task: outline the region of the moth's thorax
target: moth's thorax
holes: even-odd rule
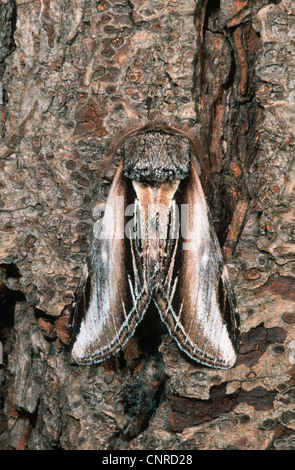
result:
[[[123,157],[123,167],[124,175],[130,179],[149,184],[154,186],[158,186],[166,182],[177,180],[181,180],[187,177],[189,172],[190,156],[190,143],[183,137],[178,135],[174,135],[158,131],[153,131],[131,137],[126,141],[122,149]]]

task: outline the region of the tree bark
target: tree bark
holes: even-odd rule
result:
[[[128,0],[77,0],[73,2],[50,0],[3,0],[0,6],[1,156],[0,195],[1,222],[0,231],[1,295],[0,338],[3,349],[3,363],[0,367],[0,448],[5,449],[247,449],[295,449],[294,385],[295,381],[294,178],[294,34],[295,10],[291,0],[273,1],[188,0],[184,2]],[[179,349],[152,311],[123,351],[100,365],[79,367],[70,362],[71,332],[69,327],[74,299],[85,259],[91,242],[94,205],[106,198],[115,169],[115,164],[99,182],[101,163],[108,147],[119,130],[140,121],[147,122],[156,119],[173,120],[193,128],[200,138],[208,156],[213,186],[203,171],[202,180],[220,242],[223,246],[239,307],[241,338],[237,365],[228,371],[204,367],[187,358]]]

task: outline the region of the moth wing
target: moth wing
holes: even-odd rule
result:
[[[72,358],[79,364],[91,364],[100,362],[119,351],[133,334],[137,325],[141,320],[151,298],[141,285],[139,280],[134,274],[131,260],[130,243],[124,236],[124,216],[126,201],[126,180],[122,173],[122,163],[117,171],[106,202],[106,210],[102,222],[101,229],[94,240],[89,257],[78,292],[78,303],[75,309],[84,311],[84,315],[72,349]]]
[[[237,319],[234,295],[230,285],[227,269],[223,261],[221,250],[215,233],[211,223],[205,198],[196,168],[196,162],[192,158],[190,174],[183,184],[182,190],[183,197],[182,202],[188,210],[185,222],[189,232],[186,239],[180,238],[178,242],[178,252],[171,255],[170,261],[171,265],[170,273],[163,282],[155,297],[155,302],[163,321],[181,349],[194,359],[205,365],[226,369],[232,367],[236,361],[237,335]],[[181,257],[181,265],[177,265],[176,255]],[[181,229],[183,229],[183,214],[181,220]]]

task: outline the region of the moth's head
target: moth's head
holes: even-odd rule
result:
[[[123,167],[124,175],[133,180],[155,186],[158,186],[166,182],[171,182],[175,180],[181,180],[187,177],[189,173],[190,157],[191,146],[188,140],[184,137],[180,135],[176,135],[159,130],[140,133],[128,138],[124,143],[122,147]]]

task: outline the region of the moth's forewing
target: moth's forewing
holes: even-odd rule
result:
[[[176,255],[171,253],[171,263],[176,265],[173,274],[173,281],[168,284],[164,283],[155,296],[155,301],[163,321],[166,325],[170,333],[176,340],[180,348],[192,358],[206,365],[225,369],[233,366],[237,356],[237,322],[235,301],[228,277],[227,270],[222,258],[221,250],[210,219],[206,202],[193,156],[189,175],[180,188],[182,205],[187,208],[185,220],[181,219],[181,224],[188,224],[182,230],[182,234]]]
[[[83,303],[84,315],[72,351],[72,358],[79,364],[93,364],[104,360],[119,351],[133,334],[147,307],[150,300],[149,294],[144,290],[135,274],[131,259],[130,242],[125,236],[125,221],[124,214],[128,200],[128,183],[122,173],[122,163],[114,178],[106,203],[106,213],[103,219],[102,233],[96,234],[88,260],[88,264],[84,272],[83,285],[80,299]]]

